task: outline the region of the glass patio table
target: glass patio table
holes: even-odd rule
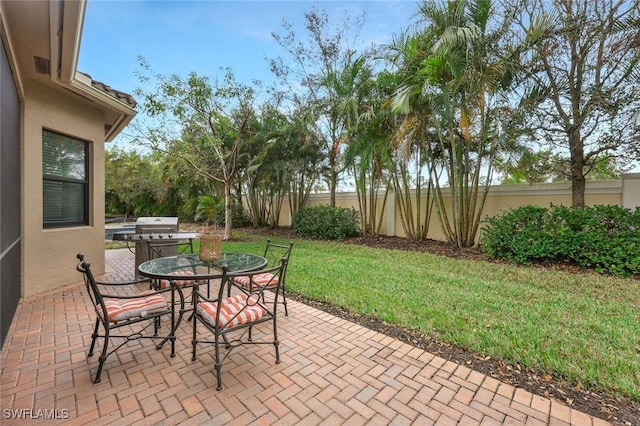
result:
[[[222,269],[225,265],[229,273],[251,271],[261,269],[267,265],[267,258],[258,255],[246,253],[232,252],[222,254],[220,258],[212,262],[207,262],[200,260],[198,253],[163,257],[149,260],[140,264],[138,268],[141,275],[154,279],[167,280],[206,280],[218,278],[222,277]]]
[[[252,271],[264,268],[268,262],[266,258],[261,256],[247,253],[230,252],[222,254],[220,258],[212,262],[200,261],[198,253],[162,257],[149,260],[140,264],[137,269],[141,275],[152,279],[173,281],[180,284],[173,287],[180,293],[179,314],[175,327],[177,329],[186,311],[185,306],[185,300],[182,293],[182,287],[192,282],[207,282],[207,294],[209,294],[209,282],[222,277],[224,265],[229,273],[235,273]]]

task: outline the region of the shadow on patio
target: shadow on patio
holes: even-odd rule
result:
[[[199,348],[199,360],[191,362],[191,323],[183,321],[178,330],[177,356],[171,359],[169,346],[157,351],[149,340],[132,341],[107,360],[100,384],[93,384],[92,379],[98,364],[97,356],[86,358],[95,317],[78,275],[79,284],[21,301],[2,355],[1,392],[2,424],[25,424],[18,417],[76,424],[238,424],[412,424],[448,424],[481,425],[499,424],[556,425],[604,425],[608,423],[555,402],[513,387],[384,335],[290,299],[290,316],[280,315],[278,320],[282,363],[275,365],[271,346],[250,346],[235,350],[223,368],[224,389],[216,392],[212,348]],[[134,255],[126,249],[106,251],[107,268],[116,276],[133,270]],[[75,268],[74,259],[70,259],[69,268]]]

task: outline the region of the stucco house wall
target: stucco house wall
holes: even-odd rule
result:
[[[104,274],[104,124],[102,111],[74,94],[34,83],[25,92],[24,113],[22,188],[23,198],[23,255],[22,260],[23,280],[23,298],[28,296],[78,281],[79,275],[75,269],[75,254],[82,251],[90,261],[96,274]],[[43,229],[42,133],[44,128],[90,142],[89,155],[89,226]]]
[[[7,167],[0,169],[2,193],[0,229],[5,237],[1,245],[9,247],[0,252],[0,349],[5,339],[19,299],[81,281],[81,276],[76,270],[76,253],[83,252],[97,275],[105,271],[104,248],[104,143],[114,139],[136,114],[136,102],[131,95],[114,89],[77,70],[77,63],[87,0],[56,0],[22,1],[0,0],[0,35],[3,55],[1,80],[4,91],[0,92],[4,104],[10,104],[13,118],[10,123],[18,128],[19,137],[1,131],[0,160],[9,161],[5,153],[20,151],[19,173],[10,174]],[[88,223],[84,225],[45,229],[43,222],[43,129],[88,142]],[[9,205],[16,206],[14,199],[19,198],[20,214],[12,217]],[[8,231],[20,228],[18,237]],[[19,183],[14,175],[19,175]]]

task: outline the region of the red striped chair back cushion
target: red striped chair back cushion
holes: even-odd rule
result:
[[[176,279],[178,280],[173,280],[176,284],[178,286],[185,286],[189,285],[193,283],[193,280],[185,279]],[[160,280],[160,288],[163,289],[170,287],[170,280],[169,280],[164,279]],[[194,275],[193,272],[189,271],[181,271],[179,272],[174,272],[168,274],[170,275]]]
[[[252,277],[254,285],[271,287],[273,286],[277,286],[279,282],[279,277],[273,274],[269,273],[260,273],[262,274],[257,274]],[[250,282],[250,276],[241,276],[239,277],[234,277],[233,280],[238,284],[248,289]]]

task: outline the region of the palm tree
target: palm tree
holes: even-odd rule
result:
[[[321,174],[323,156],[322,145],[314,132],[314,119],[307,108],[301,108],[288,114],[281,111],[273,104],[265,104],[255,125],[256,133],[245,145],[242,159],[245,165],[242,178],[243,189],[247,196],[247,203],[254,226],[267,225],[277,227],[284,199],[288,196],[291,218],[305,204],[313,186]]]
[[[379,208],[384,208],[389,187],[388,180],[383,173],[389,160],[388,143],[390,132],[384,127],[382,103],[380,87],[374,79],[369,57],[364,55],[356,57],[352,53],[346,65],[339,73],[329,73],[327,84],[340,100],[338,111],[342,117],[344,132],[341,139],[346,146],[345,153],[345,163],[353,175],[359,206],[361,229],[364,235],[379,234],[381,226]],[[382,199],[379,198],[382,191]]]
[[[432,161],[431,175],[435,186],[435,206],[443,230],[449,241],[463,248],[474,245],[493,171],[493,165],[501,140],[507,136],[504,120],[510,117],[509,90],[512,83],[517,62],[513,60],[513,48],[507,42],[510,29],[510,14],[503,14],[501,22],[490,0],[456,1],[438,3],[424,0],[420,8],[420,14],[427,26],[414,37],[423,38],[426,43],[413,42],[421,47],[413,53],[422,59],[418,70],[398,89],[395,104],[399,109],[412,112],[419,106],[423,112],[428,105],[429,115],[419,118],[427,121],[435,140],[435,144],[427,144]],[[450,190],[450,203],[445,202],[444,186]],[[444,176],[438,175],[440,166]]]
[[[387,58],[397,70],[394,74],[390,75],[391,83],[400,89],[391,92],[391,102],[387,102],[385,107],[392,106],[390,113],[399,123],[395,125],[395,130],[390,145],[396,152],[390,165],[390,174],[404,232],[407,237],[415,240],[427,238],[433,209],[432,186],[432,170],[441,159],[434,135],[432,122],[434,115],[428,97],[422,94],[423,83],[420,71],[424,60],[429,56],[431,36],[423,32],[421,36],[404,33],[394,39],[392,44],[387,47]]]

